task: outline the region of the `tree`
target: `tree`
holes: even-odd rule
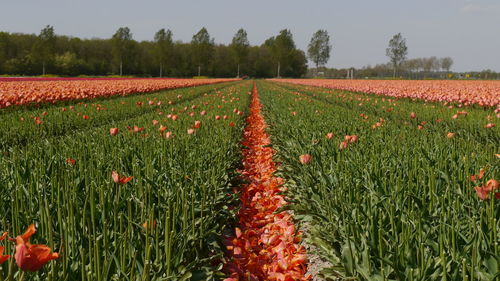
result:
[[[133,45],[132,40],[132,33],[128,27],[120,27],[115,33],[112,37],[113,55],[116,61],[119,62],[120,76],[122,76],[123,72],[123,61],[128,62],[131,58],[131,51]]]
[[[405,60],[407,55],[407,51],[406,40],[402,37],[401,33],[397,33],[399,34],[394,35],[390,41],[389,40],[389,45],[387,49],[386,50],[386,54],[390,59],[390,61],[393,67],[393,77],[397,76],[396,75],[396,72],[401,63]]]
[[[232,40],[232,42],[230,46],[236,61],[238,70],[237,71],[237,76],[239,79],[240,71],[240,64],[245,62],[248,55],[249,42],[247,37],[247,33],[244,29],[240,28],[234,36]]]
[[[434,55],[433,57],[423,58],[423,70],[426,72],[431,72],[435,67],[437,58]]]
[[[296,47],[294,42],[292,33],[288,29],[284,29],[275,37],[271,37],[265,41],[264,45],[270,47],[274,60],[277,64],[277,77],[280,77],[282,73],[284,74],[289,72],[291,67],[291,58]]]
[[[440,59],[441,68],[445,70],[447,72],[449,72],[454,62],[452,58],[450,57],[445,57]]]
[[[54,31],[54,27],[48,25],[44,28],[43,28],[38,36],[38,40],[34,44],[31,52],[34,60],[39,63],[40,61],[42,64],[42,74],[45,75],[46,71],[46,66],[47,62],[52,62],[53,56],[54,56],[56,40],[56,36]]]
[[[193,54],[192,58],[194,64],[198,66],[198,76],[201,75],[201,66],[208,66],[213,55],[214,49],[214,39],[211,39],[207,30],[204,26],[199,32],[193,35],[191,43],[192,47]]]
[[[328,61],[330,57],[330,53],[332,47],[329,42],[330,38],[326,30],[319,30],[314,33],[308,46],[308,57],[315,63],[316,69],[320,66],[324,66]]]
[[[156,53],[156,57],[160,65],[159,76],[162,77],[163,67],[164,64],[168,64],[172,51],[172,47],[173,43],[172,38],[172,33],[170,29],[166,31],[162,28],[155,34],[154,38]]]

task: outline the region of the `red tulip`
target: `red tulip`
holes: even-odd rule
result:
[[[413,119],[417,118],[416,117],[416,113],[415,112],[411,112],[410,114],[410,118]]]
[[[229,125],[230,127],[234,127],[235,125],[235,123],[234,122],[230,122]]]
[[[496,126],[496,125],[492,123],[489,123],[485,125],[484,128],[492,128]]]
[[[155,126],[159,124],[159,121],[155,120],[152,120],[153,127],[154,126]]]
[[[121,177],[118,173],[117,171],[112,171],[112,178],[115,183],[121,184],[125,184],[131,180],[134,178],[132,176],[128,177]]]
[[[66,161],[67,164],[74,165],[76,164],[76,160],[71,158],[67,158]]]
[[[82,116],[84,120],[88,120],[89,118],[89,116],[88,115],[84,115]]]
[[[15,255],[16,265],[24,271],[30,271],[32,272],[37,271],[43,267],[46,263],[59,257],[58,253],[53,253],[49,247],[45,245],[32,245],[29,241],[30,238],[36,231],[34,224],[31,224],[27,229],[24,234],[20,235],[15,238],[16,246]]]
[[[173,137],[173,136],[172,132],[168,131],[169,132],[165,132],[164,137],[167,139],[169,139]]]
[[[111,136],[115,136],[119,133],[119,129],[117,128],[110,128],[110,129],[109,131]]]
[[[201,121],[196,120],[193,126],[194,129],[197,129],[201,127]]]
[[[191,128],[189,129],[187,129],[187,134],[189,135],[194,134],[195,130]]]
[[[332,133],[327,133],[325,137],[328,139],[332,139],[334,136],[334,134]]]

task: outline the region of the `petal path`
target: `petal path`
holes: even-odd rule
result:
[[[275,212],[287,204],[282,193],[285,189],[283,185],[283,179],[273,175],[276,171],[276,165],[273,161],[274,150],[269,146],[271,142],[269,136],[266,132],[267,125],[261,113],[261,105],[259,101],[257,88],[254,83],[249,115],[247,119],[247,126],[244,132],[244,139],[242,143],[245,147],[242,152],[244,169],[242,173],[247,183],[241,187],[241,209],[238,214],[239,224],[233,236],[226,239],[226,247],[229,253],[230,260],[225,266],[225,272],[230,276],[224,281],[255,280],[275,280],[279,281],[300,280],[310,280],[311,276],[305,276],[307,269],[307,259],[304,247],[298,244],[302,238],[296,230],[292,215],[287,211]]]

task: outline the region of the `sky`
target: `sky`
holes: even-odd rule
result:
[[[454,59],[453,71],[474,71],[489,69],[500,72],[500,0],[333,0],[250,0],[183,0],[43,0],[0,0],[0,31],[38,34],[45,25],[53,25],[57,34],[88,38],[110,38],[119,27],[128,26],[136,40],[152,40],[155,32],[162,28],[171,29],[174,35],[174,40],[189,41],[200,28],[206,27],[216,43],[228,44],[239,28],[245,28],[251,45],[260,45],[269,37],[277,35],[284,28],[291,29],[297,47],[305,51],[313,33],[319,29],[326,29],[329,33],[333,49],[327,66],[336,68],[359,67],[388,62],[385,52],[389,39],[395,34],[401,32],[408,45],[408,58],[435,56],[439,57],[450,56]]]

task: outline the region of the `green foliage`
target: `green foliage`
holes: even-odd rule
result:
[[[156,58],[160,65],[160,76],[163,76],[163,69],[164,65],[168,65],[172,62],[173,48],[172,32],[169,30],[165,31],[165,29],[160,29],[155,35],[154,39],[155,45],[155,50]]]
[[[120,27],[115,33],[112,37],[111,41],[112,43],[112,52],[116,67],[119,68],[120,75],[122,75],[122,67],[125,67],[125,69],[129,69],[133,68],[129,65],[134,61],[135,50],[136,42],[132,38],[132,33],[128,27]]]
[[[60,75],[73,76],[83,75],[96,76],[118,75],[121,60],[123,71],[122,75],[128,75],[148,77],[159,77],[161,68],[162,76],[177,77],[191,77],[198,74],[198,66],[202,66],[202,75],[212,77],[236,77],[239,62],[241,76],[246,75],[252,77],[275,77],[277,64],[271,54],[269,46],[250,46],[244,29],[239,30],[235,36],[235,44],[224,45],[215,43],[204,28],[194,36],[194,41],[190,43],[175,41],[171,31],[162,29],[157,32],[151,41],[134,41],[130,28],[122,27],[109,39],[84,39],[59,35],[55,35],[55,42],[53,51],[50,56],[45,56],[40,38],[36,35],[15,33],[0,32],[0,74],[25,75],[40,75],[43,71],[44,58],[47,72]],[[285,61],[281,62],[285,67],[282,76],[299,77],[305,74],[307,67],[305,57],[301,51],[295,49]]]
[[[307,72],[307,59],[303,51],[296,48],[291,31],[287,29],[283,29],[276,37],[272,37],[266,40],[262,47],[266,48],[270,51],[273,63],[276,70],[279,65],[280,73],[272,71],[273,75],[285,77],[301,77]]]
[[[214,50],[214,39],[210,37],[209,33],[205,27],[204,27],[194,35],[191,42],[192,54],[193,65],[200,67],[207,67],[212,59]]]

